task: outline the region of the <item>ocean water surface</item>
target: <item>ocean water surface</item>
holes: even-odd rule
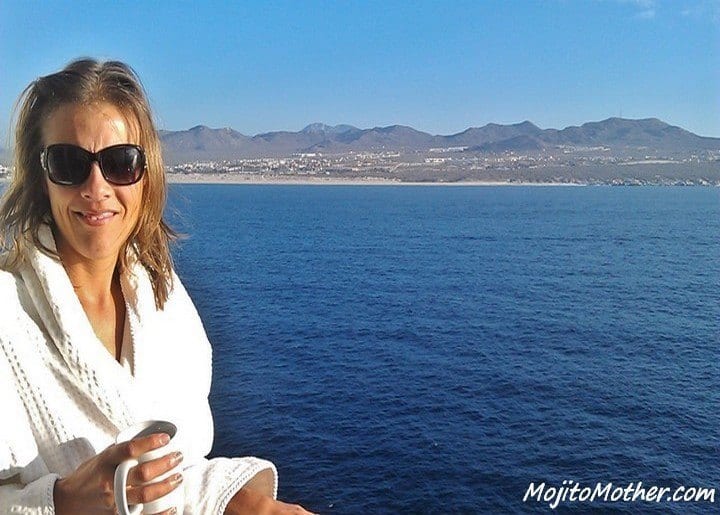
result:
[[[307,186],[175,185],[171,188],[171,219],[188,237],[176,249],[177,269],[198,308],[214,347],[214,381],[210,398],[217,426],[213,455],[258,455],[272,460],[279,469],[280,497],[321,513],[518,513],[550,511],[546,503],[522,502],[530,482],[559,486],[568,479],[589,487],[595,484],[720,487],[720,350],[720,190],[712,188]],[[560,503],[557,512],[702,513],[716,510],[720,499],[714,503]]]

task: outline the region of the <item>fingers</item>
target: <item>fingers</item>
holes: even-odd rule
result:
[[[128,478],[128,484],[137,484],[146,483],[151,481],[174,468],[182,461],[183,457],[181,452],[173,452],[155,460],[151,460],[133,467],[130,471]]]
[[[119,443],[108,448],[110,462],[115,465],[130,458],[136,458],[147,452],[165,446],[169,441],[169,436],[162,433],[159,433],[139,438]]]
[[[144,504],[158,499],[166,495],[181,485],[183,480],[182,474],[177,473],[159,482],[143,485],[128,487],[127,493],[128,504]]]

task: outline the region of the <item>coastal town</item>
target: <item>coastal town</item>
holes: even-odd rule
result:
[[[509,152],[498,154],[465,153],[463,148],[439,148],[424,152],[403,153],[396,151],[355,152],[341,154],[301,153],[285,157],[197,161],[167,166],[169,180],[175,182],[191,182],[195,180],[229,182],[356,181],[404,183],[520,183],[610,185],[720,185],[720,152],[712,151],[686,156],[658,155],[630,156],[616,156],[601,148],[561,149],[557,152],[527,153]]]
[[[562,148],[552,152],[535,152],[525,154],[513,151],[496,154],[467,153],[463,148],[451,147],[419,152],[381,151],[351,152],[342,154],[300,153],[285,157],[272,157],[223,160],[193,161],[165,166],[169,182],[330,182],[418,183],[565,184],[588,185],[679,185],[720,186],[720,150],[687,155],[641,155],[619,156],[602,147]],[[6,179],[11,172],[10,166],[0,164],[0,180]]]

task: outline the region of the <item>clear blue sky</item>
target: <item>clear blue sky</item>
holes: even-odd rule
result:
[[[34,78],[57,70],[74,57],[89,56],[125,60],[137,70],[148,90],[160,127],[178,131],[201,123],[213,127],[231,127],[247,135],[274,130],[298,130],[312,122],[347,123],[363,128],[403,123],[434,134],[450,134],[490,122],[509,123],[529,120],[544,128],[559,128],[621,115],[627,118],[656,117],[702,135],[720,137],[720,0],[621,0],[395,1],[171,2],[33,2],[0,0],[0,134],[5,142],[12,106],[18,94]]]

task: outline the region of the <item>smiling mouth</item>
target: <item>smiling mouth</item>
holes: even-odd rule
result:
[[[100,226],[105,224],[112,220],[117,213],[112,211],[102,211],[100,212],[75,212],[75,215],[82,220],[87,224],[91,226]]]

